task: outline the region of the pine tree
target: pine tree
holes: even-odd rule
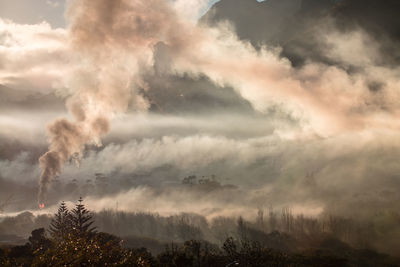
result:
[[[92,227],[93,222],[94,224],[93,216],[84,206],[82,197],[80,197],[80,198],[74,209],[71,212],[71,225],[73,230],[80,234],[85,233],[91,233],[95,231],[96,227]]]
[[[63,238],[70,232],[71,228],[71,216],[69,211],[64,201],[63,200],[60,205],[57,212],[52,219],[49,227],[49,231],[52,237],[57,239],[58,238]]]

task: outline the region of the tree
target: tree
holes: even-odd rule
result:
[[[58,239],[63,238],[70,232],[71,228],[71,215],[64,201],[60,203],[60,205],[57,212],[52,219],[49,227],[49,231],[51,235],[54,239]]]
[[[51,245],[50,240],[46,238],[45,229],[43,228],[38,228],[40,229],[36,229],[31,232],[31,235],[28,240],[33,250],[33,251],[40,250],[46,250]]]
[[[27,266],[39,267],[43,266],[129,266],[146,267],[155,266],[152,263],[154,260],[150,253],[145,250],[140,250],[124,249],[121,245],[121,239],[115,236],[105,233],[93,233],[90,235],[82,235],[72,234],[68,235],[64,238],[52,243],[52,246],[43,253],[35,255],[32,265],[23,265]]]
[[[75,207],[71,212],[70,218],[72,230],[77,232],[78,234],[87,233],[92,233],[95,231],[96,227],[92,227],[93,222],[94,224],[93,215],[84,206],[82,197],[81,196]]]

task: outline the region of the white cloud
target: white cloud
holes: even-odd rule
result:
[[[53,29],[48,23],[44,22],[32,25],[24,25],[13,23],[12,21],[0,19],[0,84],[6,85],[17,88],[39,91],[51,91],[64,75],[65,70],[69,67],[68,63],[67,34],[64,29]]]

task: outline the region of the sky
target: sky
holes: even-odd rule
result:
[[[11,199],[2,212],[13,214],[27,210],[38,212],[38,204],[46,204],[45,211],[53,212],[61,200],[72,202],[83,195],[90,209],[100,210],[118,205],[120,210],[165,213],[195,212],[211,219],[220,216],[241,216],[254,219],[258,210],[290,208],[297,214],[312,216],[339,215],[373,222],[387,229],[387,235],[399,235],[396,225],[400,184],[399,121],[400,51],[397,33],[400,23],[395,19],[396,1],[381,2],[376,0],[361,1],[301,0],[221,0],[205,13],[211,2],[199,0],[114,0],[70,0],[67,5],[61,1],[2,0],[0,4],[0,202]],[[189,191],[181,181],[194,174],[198,180]]]

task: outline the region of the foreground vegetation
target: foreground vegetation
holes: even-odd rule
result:
[[[344,243],[329,236],[325,236],[314,242],[315,247],[307,247],[298,248],[294,247],[296,243],[294,238],[289,235],[275,231],[267,234],[251,227],[242,219],[238,220],[236,224],[238,235],[226,238],[222,245],[216,245],[201,239],[167,244],[163,250],[153,256],[151,252],[138,244],[134,248],[125,246],[127,242],[116,236],[102,232],[98,232],[94,224],[93,214],[86,209],[81,198],[70,212],[62,202],[58,211],[53,217],[47,230],[40,228],[32,231],[29,242],[21,246],[6,246],[0,249],[0,266],[397,266],[396,261],[388,256],[364,249],[355,249]],[[193,228],[187,228],[188,236],[193,232]]]

